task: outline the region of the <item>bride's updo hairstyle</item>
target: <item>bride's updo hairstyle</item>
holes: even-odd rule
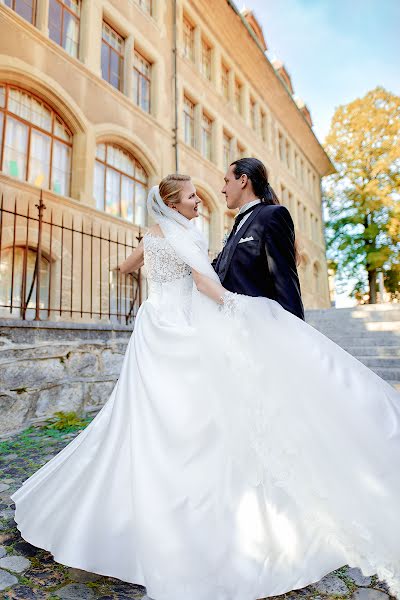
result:
[[[165,204],[167,204],[167,201],[176,204],[180,202],[180,195],[183,185],[184,181],[190,181],[190,176],[181,174],[169,174],[160,182],[159,187],[159,192],[162,199]]]
[[[259,160],[253,157],[241,158],[231,163],[235,179],[239,179],[242,174],[246,174],[248,178],[251,182],[254,193],[263,203],[271,205],[281,204],[277,196],[269,183],[267,170],[264,164]],[[299,266],[302,262],[302,244],[299,244],[298,239],[295,237],[294,248],[296,265]]]

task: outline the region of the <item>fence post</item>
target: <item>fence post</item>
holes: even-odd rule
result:
[[[38,209],[38,235],[37,258],[36,281],[36,301],[35,316],[35,320],[40,320],[40,270],[41,264],[42,242],[42,231],[43,211],[46,207],[43,202],[43,191],[41,188],[40,193],[40,197],[39,204],[34,204]]]

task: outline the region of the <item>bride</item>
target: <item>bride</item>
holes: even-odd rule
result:
[[[205,240],[194,224],[199,201],[190,177],[172,175],[150,190],[147,209],[156,223],[120,268],[125,273],[146,266],[150,294],[139,310],[117,382],[107,402],[86,429],[20,486],[12,496],[16,506],[15,521],[25,540],[52,553],[58,563],[144,585],[154,600],[253,600],[304,587],[343,565],[359,567],[365,575],[376,574],[389,585],[392,594],[400,599],[400,395],[392,387],[325,336],[269,298],[239,295],[224,289],[209,262]]]

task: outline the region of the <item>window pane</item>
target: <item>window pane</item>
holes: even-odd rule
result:
[[[66,141],[72,141],[72,137],[69,132],[66,128],[63,122],[58,119],[58,117],[55,117],[54,124],[54,135],[63,139]]]
[[[126,177],[122,176],[121,187],[121,217],[125,218],[133,222],[133,214],[134,192],[134,182]]]
[[[5,88],[4,86],[0,86],[0,107],[5,107]]]
[[[122,63],[122,59],[115,51],[111,50],[110,61],[110,78],[109,82],[115,87],[119,90],[121,87],[121,76],[120,78]]]
[[[56,193],[68,196],[69,194],[70,169],[71,151],[70,147],[58,141],[54,141],[53,147],[52,176],[51,189]]]
[[[44,187],[48,188],[49,184],[50,152],[51,142],[51,138],[32,129],[31,135],[30,150],[28,182],[38,187]]]
[[[101,54],[101,64],[102,78],[108,81],[109,77],[109,55],[111,51],[111,50],[108,45],[103,42],[102,41]]]
[[[117,172],[110,168],[107,168],[106,175],[106,199],[105,208],[107,212],[113,215],[118,216],[120,213],[119,201],[120,199],[120,176]]]
[[[34,0],[15,0],[15,11],[24,18],[28,21],[33,24],[34,21],[33,16],[33,6]]]
[[[106,145],[104,144],[97,144],[96,149],[96,157],[104,161],[105,161],[106,156]]]
[[[104,191],[105,193],[104,187],[105,183],[104,178],[104,171],[105,167],[100,163],[96,161],[95,163],[94,184],[94,195],[96,202],[96,208],[99,210],[104,210],[105,206],[104,205]]]
[[[79,29],[79,22],[66,10],[64,10],[64,23],[63,40],[62,44],[66,51],[72,56],[77,57],[78,51]]]
[[[62,9],[60,3],[56,0],[49,0],[49,37],[54,41],[59,44],[61,44],[61,37],[62,15]]]
[[[145,186],[139,183],[136,183],[135,188],[135,208],[134,221],[136,225],[146,226],[146,203],[147,191]]]
[[[135,176],[136,179],[141,182],[147,184],[147,176],[144,170],[139,163],[136,163]]]
[[[17,177],[25,181],[26,173],[27,147],[28,131],[27,126],[20,122],[8,117],[6,121],[6,131],[4,153],[3,170],[9,175]]]
[[[65,5],[69,7],[73,13],[77,15],[79,18],[80,14],[80,10],[81,0],[63,0]]]

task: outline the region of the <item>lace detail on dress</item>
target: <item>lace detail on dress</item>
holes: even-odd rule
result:
[[[185,263],[177,254],[166,238],[159,236],[153,235],[148,231],[144,236],[144,263],[147,273],[147,279],[162,283],[168,282],[186,277],[191,276],[192,272],[190,266]]]
[[[223,315],[231,317],[239,316],[240,312],[239,294],[230,291],[226,291],[223,295],[223,303],[220,308]]]

